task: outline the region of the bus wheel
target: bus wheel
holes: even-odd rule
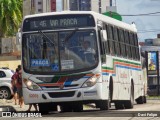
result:
[[[108,100],[99,100],[95,103],[97,108],[100,108],[100,110],[109,110],[109,109],[111,106],[111,90],[109,90],[108,93]]]
[[[83,111],[83,103],[81,102],[75,102],[73,105],[73,111],[75,112],[79,112]]]
[[[132,84],[131,89],[130,100],[124,101],[124,107],[127,109],[132,109],[134,104],[134,91],[133,86]]]
[[[38,104],[39,108],[39,112],[43,114],[47,114],[51,111],[57,111],[57,105],[53,103],[42,103]],[[47,107],[50,106],[52,107]]]
[[[60,105],[61,112],[72,112],[72,105],[70,103],[67,103]]]
[[[141,96],[140,97],[136,99],[137,104],[143,104],[144,102],[144,98],[145,97]]]
[[[146,96],[143,96],[144,103],[147,103]]]
[[[118,109],[124,109],[124,105],[122,101],[116,101],[115,104],[115,108]]]
[[[110,101],[108,100],[100,100],[96,102],[96,107],[99,108],[101,109],[99,110],[109,110],[110,106]]]

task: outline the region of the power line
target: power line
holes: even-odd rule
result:
[[[149,32],[152,31],[150,32],[155,31],[160,31],[160,29],[149,29],[147,30],[138,30],[138,32]]]
[[[156,32],[154,33],[159,32],[160,32],[160,30],[158,31],[149,31],[137,32],[139,33],[143,33],[152,32]]]
[[[132,15],[134,14],[130,14],[126,15],[128,14],[124,15],[126,14],[121,14],[121,16],[155,16],[155,15],[156,14],[160,14],[160,12],[153,12],[151,13],[140,14],[136,14]],[[157,16],[158,16],[160,15],[156,15]]]

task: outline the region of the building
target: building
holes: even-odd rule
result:
[[[147,66],[148,70],[147,68],[148,76],[148,86],[157,86],[159,82],[159,86],[160,84],[160,72],[159,72],[159,76],[158,74],[158,70],[159,71],[160,71],[160,69],[159,64],[160,66],[160,46],[159,48],[160,44],[160,33],[159,35],[158,33],[157,38],[153,39],[146,39],[143,46],[141,46],[141,52],[146,53]],[[151,70],[149,67],[152,60],[154,60],[155,68]]]
[[[114,12],[116,11],[116,7],[114,6],[109,6],[111,5],[110,2],[112,0],[24,0],[23,3],[23,13],[24,17],[25,15],[41,13],[48,12],[52,12],[64,10],[81,11],[94,11],[99,13],[103,13],[107,11],[114,11]],[[113,9],[114,7],[114,10]]]
[[[107,5],[108,6],[110,6],[110,0],[63,0],[63,10],[67,10],[78,11],[93,11],[101,13],[106,12]]]
[[[23,16],[33,14],[35,14],[49,12],[54,12],[58,10],[57,3],[57,2],[61,0],[24,0],[23,3]],[[62,4],[61,5],[62,7]]]

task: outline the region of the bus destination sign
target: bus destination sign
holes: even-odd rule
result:
[[[93,17],[90,15],[77,15],[79,16],[75,15],[59,15],[55,16],[45,16],[41,17],[33,18],[26,19],[23,25],[23,31],[30,31],[47,30],[64,29],[79,27],[94,27],[95,25]]]

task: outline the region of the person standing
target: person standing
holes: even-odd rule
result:
[[[19,96],[19,100],[20,108],[22,108],[23,104],[24,104],[22,92],[22,70],[19,70],[18,74],[17,85],[17,92]]]
[[[18,73],[19,69],[17,68],[16,67],[16,72],[14,74],[11,79],[13,79],[11,81],[13,92],[14,95],[13,96],[15,103],[16,106],[17,104],[17,88],[16,84],[17,84]]]

